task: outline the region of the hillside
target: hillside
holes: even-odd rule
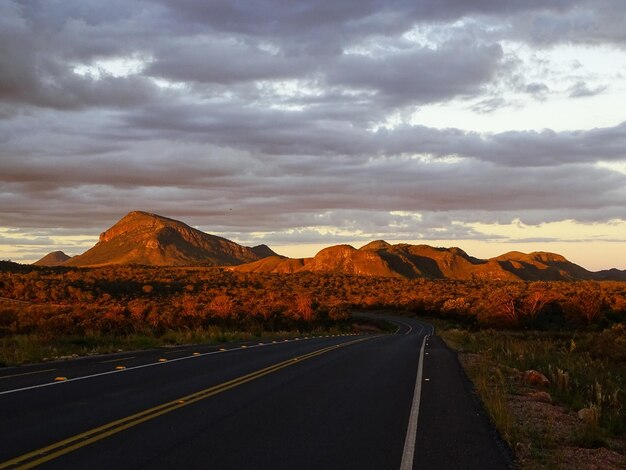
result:
[[[315,257],[306,259],[294,259],[275,257],[231,268],[243,272],[290,273],[297,272],[313,272],[336,273],[386,277],[469,280],[527,280],[540,281],[563,280],[583,280],[609,278],[626,280],[621,271],[593,273],[569,261],[561,255],[544,252],[536,252],[528,254],[517,252],[510,252],[494,258],[484,260],[472,257],[459,248],[444,248],[425,245],[398,244],[393,245],[379,239],[357,249],[349,245],[339,245],[326,248],[317,253]]]
[[[57,266],[61,265],[72,258],[61,251],[55,251],[50,253],[49,253],[33,264],[39,266]]]
[[[517,275],[524,280],[539,280],[544,281],[559,280],[594,279],[595,274],[569,261],[561,255],[545,252],[535,252],[528,254],[517,252],[510,252],[493,259],[497,261],[503,268]]]
[[[309,258],[300,259],[302,258],[293,259],[280,256],[270,256],[254,262],[236,266],[236,270],[242,272],[278,273],[292,273],[302,271],[304,266],[312,259]]]
[[[242,246],[227,239],[202,232],[176,220],[145,212],[135,211],[129,213],[113,226],[101,234],[98,243],[88,251],[65,262],[64,266],[99,266],[115,264],[134,264],[164,266],[186,266],[193,265],[222,266],[235,265],[256,261],[266,256],[276,254],[264,245],[252,248]]]
[[[594,273],[594,277],[598,280],[617,281],[626,281],[626,270],[619,270],[615,268],[611,268],[613,269],[604,270]]]

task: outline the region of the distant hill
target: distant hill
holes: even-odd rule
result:
[[[260,258],[264,258],[273,256],[277,256],[277,254],[266,245],[262,244],[262,245],[255,246],[251,248],[254,253]]]
[[[315,257],[303,259],[292,259],[281,257],[273,257],[247,264],[241,265],[230,269],[246,272],[288,273],[299,272],[325,272],[387,277],[469,280],[532,280],[536,281],[609,279],[614,280],[626,280],[626,272],[615,270],[593,273],[569,261],[561,255],[544,252],[525,253],[511,252],[494,258],[483,260],[471,256],[459,248],[443,248],[424,245],[399,244],[393,245],[378,239],[358,249],[348,245],[339,245],[326,248],[317,253]]]
[[[154,214],[138,211],[129,213],[113,226],[101,234],[98,243],[87,251],[66,261],[64,266],[99,266],[115,264],[134,264],[164,266],[188,266],[192,265],[227,266],[253,262],[268,256],[277,256],[269,247],[262,245],[252,248],[246,247],[221,237],[208,234],[193,228],[179,221]]]
[[[280,256],[272,256],[253,262],[237,266],[235,270],[242,272],[280,273],[292,273],[302,271],[304,266],[311,260],[311,258],[299,259],[300,258],[293,259]]]
[[[46,255],[42,258],[34,263],[32,264],[39,266],[58,266],[72,258],[66,254],[62,251],[55,251]]]
[[[510,252],[493,259],[499,262],[503,268],[517,275],[522,279],[527,280],[541,280],[545,281],[554,280],[587,280],[596,278],[596,274],[589,271],[569,261],[561,255],[545,252],[535,252],[528,254],[517,252]]]
[[[596,280],[619,281],[626,281],[626,270],[619,270],[615,268],[611,268],[613,269],[604,270],[594,273]]]

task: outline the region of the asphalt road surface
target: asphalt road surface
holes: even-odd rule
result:
[[[434,335],[430,325],[406,318],[391,318],[399,326],[395,334],[310,337],[264,344],[244,343],[216,346],[183,347],[87,358],[0,370],[0,468],[109,469],[385,469],[505,469],[511,466],[509,454],[486,419],[454,354]]]

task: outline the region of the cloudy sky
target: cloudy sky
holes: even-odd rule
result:
[[[247,244],[266,243],[287,255],[312,255],[319,247],[342,242],[358,245],[375,238],[462,247],[475,256],[494,256],[506,251],[557,251],[588,268],[626,267],[626,11],[624,0],[269,0],[21,1],[0,0],[0,259],[30,262],[55,249],[78,255],[97,241],[97,235],[131,210],[144,210],[182,220],[193,226]]]

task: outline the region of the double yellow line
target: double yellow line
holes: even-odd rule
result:
[[[142,423],[180,408],[210,397],[303,361],[343,347],[369,339],[374,337],[367,337],[323,348],[304,355],[295,357],[200,391],[106,424],[68,438],[4,462],[0,463],[0,470],[12,468],[29,469],[101,440]]]

